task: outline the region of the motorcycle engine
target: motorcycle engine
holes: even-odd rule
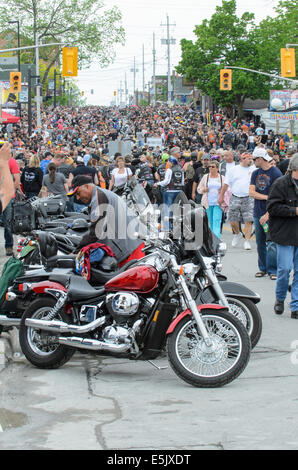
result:
[[[112,316],[114,320],[118,323],[122,323],[128,320],[138,312],[140,302],[139,301],[139,297],[134,293],[122,292],[118,292],[113,294],[109,294],[106,298],[106,304],[108,311]]]

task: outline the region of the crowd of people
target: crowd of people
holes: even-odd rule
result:
[[[236,247],[243,239],[244,250],[251,250],[251,238],[253,230],[256,238],[258,257],[258,270],[255,277],[268,276],[277,281],[275,313],[282,313],[285,296],[285,287],[289,282],[290,271],[294,268],[291,309],[293,318],[298,317],[298,210],[297,145],[289,132],[282,135],[267,129],[264,124],[250,119],[231,119],[223,113],[210,113],[202,114],[189,106],[157,107],[129,107],[124,109],[91,106],[82,108],[57,108],[42,111],[42,129],[35,129],[32,135],[28,135],[28,126],[25,112],[21,122],[14,125],[10,138],[12,157],[9,161],[9,168],[14,180],[15,190],[20,190],[28,197],[36,196],[59,195],[66,197],[77,176],[89,177],[93,184],[101,188],[113,191],[135,175],[144,186],[152,202],[163,205],[167,210],[162,213],[162,222],[170,213],[170,209],[178,193],[182,190],[189,199],[201,204],[206,209],[211,230],[221,239],[223,224],[227,220],[233,233],[232,246]],[[12,206],[9,202],[2,215],[6,252],[8,256],[13,254],[13,239],[9,226]],[[281,202],[272,201],[271,196],[285,177],[293,192]],[[118,141],[130,143],[130,152],[123,154],[116,152],[111,155],[109,144]],[[79,212],[87,205],[75,194],[67,200],[69,209]],[[288,216],[292,230],[288,237],[281,235],[287,223]],[[279,246],[290,246],[286,256]],[[2,128],[2,138],[7,139],[6,128]],[[158,145],[149,145],[153,138],[158,141]],[[285,182],[280,190],[286,191]]]

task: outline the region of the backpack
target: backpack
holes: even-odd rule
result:
[[[193,167],[193,165],[189,164],[188,165],[186,169],[185,174],[185,175],[188,181],[193,179],[195,175],[195,171]]]
[[[0,280],[0,304],[2,304],[5,300],[4,296],[9,286],[11,286],[14,280],[24,272],[24,268],[23,263],[21,260],[14,257],[11,257],[4,265],[2,270],[2,274]]]

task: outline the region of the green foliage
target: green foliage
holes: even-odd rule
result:
[[[197,86],[203,94],[211,96],[213,100],[221,106],[229,106],[236,105],[241,116],[244,98],[259,99],[267,99],[272,85],[272,79],[259,74],[233,69],[232,74],[232,91],[219,91],[219,69],[232,66],[242,67],[280,75],[280,48],[285,47],[285,43],[293,43],[297,24],[297,0],[281,1],[276,9],[277,16],[273,18],[268,17],[257,26],[254,20],[254,13],[245,12],[240,18],[236,14],[236,0],[222,0],[222,5],[217,7],[210,20],[204,19],[200,25],[195,26],[194,32],[197,38],[195,42],[185,39],[181,40],[182,58],[175,71],[185,76],[187,80],[197,81]],[[282,87],[281,83],[275,80],[274,88]]]
[[[34,45],[36,33],[39,38],[39,42],[45,44],[59,42],[78,46],[78,58],[79,68],[88,67],[92,61],[96,59],[100,66],[106,66],[113,60],[117,43],[124,43],[124,30],[121,24],[121,14],[118,8],[114,7],[108,10],[103,10],[104,6],[102,0],[6,0],[1,4],[0,15],[0,27],[2,31],[8,30],[8,21],[19,19],[20,25],[21,45]],[[60,63],[61,46],[40,48],[40,58],[48,65],[42,78],[43,84],[46,80],[48,73],[52,66]],[[34,52],[22,52],[22,63],[29,63],[34,61]],[[9,25],[9,30],[13,29]]]

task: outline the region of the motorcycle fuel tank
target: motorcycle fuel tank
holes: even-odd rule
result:
[[[148,293],[152,291],[156,286],[158,282],[159,277],[159,273],[154,267],[150,266],[137,266],[131,268],[116,276],[107,282],[104,287],[106,291],[132,291],[136,293]]]

